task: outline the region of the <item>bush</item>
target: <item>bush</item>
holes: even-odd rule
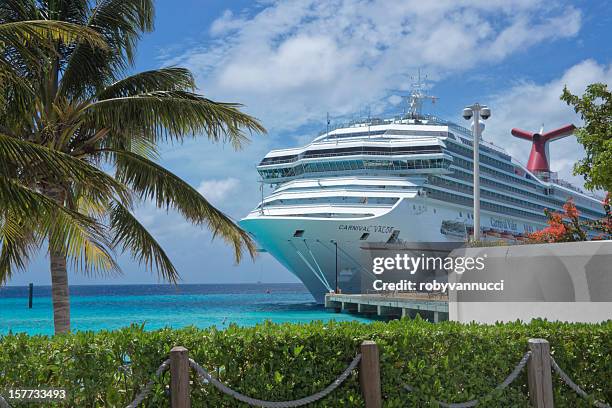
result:
[[[436,406],[432,399],[459,402],[489,394],[512,370],[527,349],[527,338],[535,337],[548,339],[557,362],[586,392],[601,400],[612,402],[612,321],[600,324],[575,324],[535,321],[529,324],[466,325],[450,322],[434,324],[419,319],[366,324],[354,322],[332,323],[315,322],[305,325],[267,323],[254,327],[232,326],[225,330],[188,328],[145,331],[143,327],[135,326],[116,331],[82,332],[52,337],[19,334],[0,337],[0,390],[19,387],[65,388],[70,399],[61,406],[80,407],[122,407],[127,405],[176,344],[189,348],[190,356],[232,388],[253,397],[269,400],[284,400],[300,398],[321,390],[336,378],[354,357],[362,340],[373,339],[380,345],[382,384],[386,407]],[[484,401],[483,406],[528,407],[526,370],[505,392],[495,392]],[[324,407],[363,407],[355,372],[339,389],[313,406]],[[201,387],[197,385],[192,390],[193,407],[234,407],[243,405],[219,392],[211,386]],[[586,407],[591,405],[566,388],[553,373],[556,407]],[[147,407],[168,407],[168,399],[163,390],[170,380],[167,372],[146,401]],[[401,390],[404,383],[414,386],[415,393]],[[128,372],[119,368],[127,362],[131,362]]]

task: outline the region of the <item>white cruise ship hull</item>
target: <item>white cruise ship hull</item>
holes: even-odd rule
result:
[[[299,279],[303,282],[318,303],[323,303],[325,294],[336,288],[336,262],[338,262],[338,287],[344,293],[363,293],[374,290],[370,287],[362,287],[362,282],[370,282],[373,277],[370,246],[379,243],[386,243],[396,231],[394,238],[398,241],[406,243],[423,242],[456,242],[466,238],[441,231],[442,220],[458,220],[468,224],[469,209],[452,203],[448,203],[423,197],[403,198],[386,213],[372,217],[355,219],[269,216],[255,210],[240,222],[241,226],[253,236],[259,245],[273,256]],[[483,211],[481,221],[483,227],[506,225],[509,231],[518,233],[528,229],[539,228],[541,224],[505,216],[498,216]],[[336,256],[336,242],[338,247]],[[363,239],[365,233],[368,237]]]

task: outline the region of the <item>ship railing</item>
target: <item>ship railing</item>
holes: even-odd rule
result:
[[[603,195],[599,194],[595,192],[586,191],[574,185],[568,181],[561,178],[559,178],[558,172],[536,172],[536,176],[544,181],[548,181],[587,196],[601,201],[604,199]]]
[[[452,127],[454,130],[470,135],[471,131],[464,127],[431,114],[422,114],[417,117],[413,117],[409,115],[397,115],[389,119],[361,117],[346,121],[342,121],[334,123],[327,129],[319,131],[319,136],[320,136],[338,129],[345,128],[361,128],[371,126],[390,124],[405,124],[407,120],[416,120],[415,124],[419,124],[419,121],[427,121],[430,123]]]
[[[290,159],[283,159],[264,161],[260,162],[258,166],[266,166],[271,165],[293,163],[302,159],[333,157],[339,157],[344,156],[346,157],[363,155],[384,156],[412,156],[424,154],[443,154],[444,152],[439,149],[425,149],[423,150],[416,150],[413,152],[385,152],[370,150],[360,150],[352,152],[326,153],[301,155]]]

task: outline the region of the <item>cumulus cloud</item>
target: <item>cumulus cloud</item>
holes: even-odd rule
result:
[[[567,86],[572,93],[580,95],[585,91],[587,85],[596,82],[601,82],[612,85],[612,65],[603,65],[589,59],[575,65],[566,70],[560,77],[543,84],[539,84],[528,81],[521,82],[494,97],[490,104],[494,113],[487,124],[486,137],[503,146],[514,156],[526,163],[531,146],[528,142],[513,138],[510,134],[510,129],[516,127],[532,131],[538,131],[543,125],[545,130],[550,130],[572,122],[579,127],[582,123],[578,115],[560,99],[563,87]],[[552,170],[559,172],[560,176],[571,181],[576,184],[582,185],[582,178],[572,175],[573,164],[584,155],[583,149],[573,136],[551,143],[550,148]]]
[[[210,32],[218,38],[206,46],[191,49],[167,62],[185,65],[196,72],[200,87],[214,98],[241,101],[270,128],[280,130],[291,129],[321,119],[327,110],[336,116],[351,114],[367,105],[375,105],[379,111],[398,100],[388,98],[391,89],[405,89],[410,82],[409,75],[421,67],[434,79],[460,72],[484,63],[494,63],[536,44],[574,36],[581,27],[581,12],[562,1],[524,0],[458,1],[446,0],[431,2],[408,0],[400,2],[351,0],[320,1],[312,0],[291,0],[260,3],[257,10],[237,16],[228,10],[213,23]]]
[[[240,185],[240,181],[236,178],[231,177],[222,179],[203,180],[196,189],[211,202],[217,204],[221,203],[232,194],[236,192]]]

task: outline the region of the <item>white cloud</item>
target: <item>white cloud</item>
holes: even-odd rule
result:
[[[570,123],[580,126],[581,122],[571,107],[567,106],[560,98],[564,85],[574,94],[581,95],[589,83],[600,82],[612,85],[612,65],[602,65],[593,60],[586,60],[573,66],[565,71],[562,76],[547,83],[541,84],[530,82],[521,82],[493,98],[490,104],[493,114],[487,125],[485,137],[504,147],[514,156],[526,163],[531,147],[529,143],[515,138],[510,135],[510,129],[516,127],[532,131],[538,131],[543,124],[546,131]],[[552,143],[550,147],[551,159],[551,169],[559,172],[561,177],[569,180],[578,185],[582,185],[582,178],[572,175],[573,164],[585,154],[575,137],[569,137]]]
[[[231,32],[239,29],[245,23],[244,19],[235,16],[231,10],[225,10],[221,17],[215,20],[211,26],[209,32],[214,36],[218,36],[227,34]]]
[[[315,120],[320,121],[327,110],[335,116],[350,114],[372,104],[379,110],[396,100],[387,100],[391,89],[404,89],[409,81],[408,76],[421,67],[434,79],[468,69],[484,63],[493,63],[538,43],[575,36],[580,27],[582,14],[571,5],[543,0],[435,1],[408,0],[400,2],[351,0],[318,1],[314,0],[269,1],[253,14],[236,16],[229,10],[213,23],[210,32],[218,38],[207,46],[188,50],[184,54],[165,62],[187,66],[196,73],[199,86],[207,95],[220,100],[237,100],[245,104],[248,111],[261,119],[270,130],[294,129]]]
[[[240,181],[236,178],[231,177],[223,179],[219,179],[203,180],[199,185],[197,189],[207,200],[214,204],[218,204],[223,202],[227,198],[237,191],[240,185]]]

